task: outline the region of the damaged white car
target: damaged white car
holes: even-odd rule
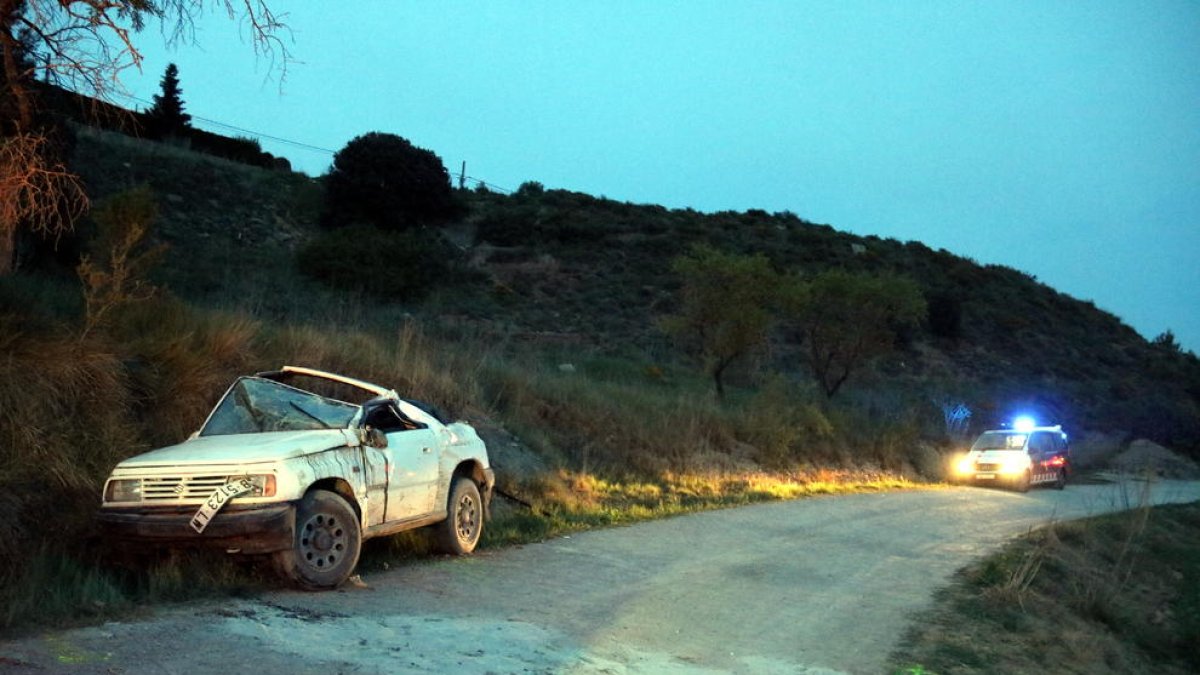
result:
[[[98,520],[103,530],[114,538],[164,546],[205,545],[247,555],[269,555],[278,572],[304,589],[333,588],[346,579],[356,567],[362,540],[425,526],[435,526],[440,550],[455,554],[472,553],[480,538],[495,481],[484,444],[470,424],[447,421],[430,406],[400,398],[394,390],[331,373],[289,366],[280,370],[240,378],[229,388],[199,431],[182,443],[136,456],[118,464],[105,484]],[[315,386],[295,387],[297,378]]]

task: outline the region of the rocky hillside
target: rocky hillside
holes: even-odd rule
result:
[[[668,261],[698,241],[732,252],[763,252],[781,270],[812,274],[831,267],[902,274],[917,280],[931,308],[927,322],[903,339],[900,350],[855,382],[845,395],[884,412],[895,398],[966,402],[974,411],[973,425],[988,426],[1020,409],[1077,429],[1147,437],[1200,458],[1200,361],[1169,346],[1150,343],[1110,313],[1059,292],[1015,269],[976,262],[923,244],[847,234],[788,213],[726,212],[711,214],[624,203],[528,184],[511,197],[487,192],[460,192],[468,215],[445,232],[463,251],[459,264],[474,272],[419,304],[365,298],[371,317],[416,315],[448,334],[467,333],[574,350],[584,347],[654,366],[681,358],[656,327],[656,319],[673,308],[675,285]],[[361,305],[298,274],[292,253],[315,234],[321,195],[319,182],[297,174],[259,169],[102,132],[81,131],[75,164],[98,196],[146,183],[161,197],[158,236],[172,247],[159,280],[190,301],[247,309],[259,316],[322,320],[363,319]],[[787,340],[780,340],[754,367],[740,374],[740,383],[750,386],[761,372],[776,371],[797,379],[805,378]]]

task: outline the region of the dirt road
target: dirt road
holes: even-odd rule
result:
[[[878,673],[913,612],[929,605],[931,593],[962,565],[1050,518],[1065,519],[1121,509],[1138,500],[1136,484],[1127,488],[1111,485],[1072,485],[1065,491],[1035,490],[1027,494],[969,488],[821,498],[720,511],[595,532],[459,559],[439,559],[365,577],[368,587],[321,594],[278,592],[255,599],[184,605],[162,610],[145,622],[108,624],[0,644],[0,671],[39,673],[207,673],[211,672],[368,673],[446,672],[463,673]],[[1166,482],[1156,485],[1152,497],[1157,503],[1200,500],[1200,482]]]

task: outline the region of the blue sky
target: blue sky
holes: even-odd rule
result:
[[[178,63],[187,111],[210,120],[335,151],[368,130],[397,133],[441,156],[453,174],[465,159],[469,175],[512,190],[526,180],[621,200],[703,210],[783,210],[854,233],[921,241],[980,261],[1014,266],[1061,290],[1113,312],[1149,338],[1171,328],[1185,348],[1200,351],[1200,3],[1194,2],[724,2],[394,2],[286,3],[276,0],[272,7],[289,14],[294,62],[281,85],[232,21],[217,13],[199,22],[196,44],[166,50],[152,28],[140,38],[147,56],[141,74],[129,70],[124,80],[133,95],[148,102],[168,61]],[[330,154],[264,140],[263,146],[315,176],[329,167]],[[197,125],[226,133],[230,130],[199,120]]]

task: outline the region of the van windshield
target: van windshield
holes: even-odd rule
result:
[[[273,381],[254,377],[245,377],[238,380],[229,390],[215,409],[201,431],[199,436],[208,436],[285,431],[296,431],[347,428],[360,408],[355,405],[324,397]]]
[[[1018,450],[1024,448],[1028,435],[1023,433],[999,431],[989,431],[981,435],[972,446],[972,450],[978,451],[1003,449],[1010,450]]]

